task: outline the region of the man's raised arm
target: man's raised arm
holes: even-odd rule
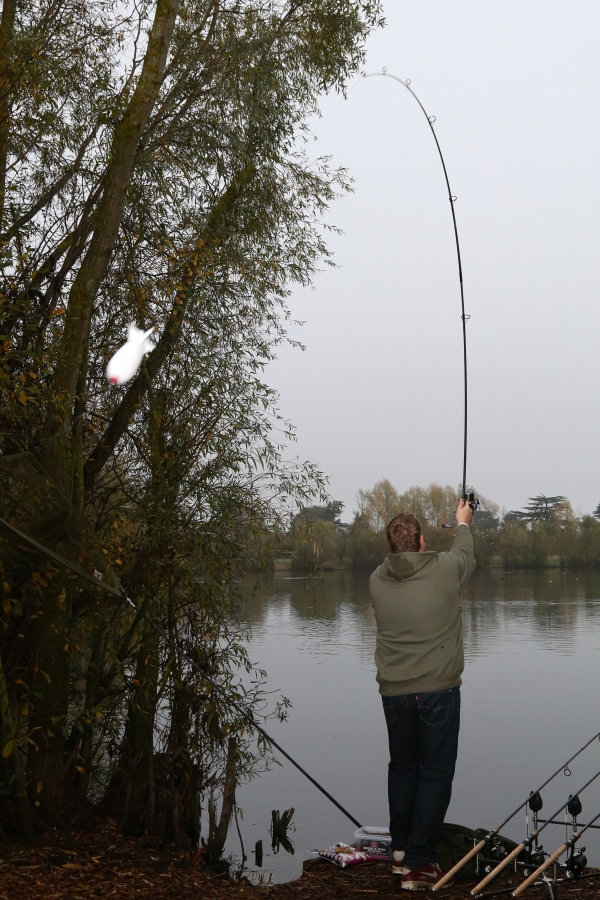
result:
[[[458,564],[460,585],[474,572],[476,565],[473,548],[473,540],[469,526],[471,524],[473,512],[468,502],[463,499],[459,499],[456,511],[457,530],[451,551],[452,555],[456,558]]]

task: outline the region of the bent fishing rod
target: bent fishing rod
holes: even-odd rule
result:
[[[578,798],[581,793],[594,781],[600,776],[600,770],[595,774],[573,795],[569,795],[567,803],[563,803],[552,816],[550,816],[538,829],[537,827],[509,854],[494,867],[471,891],[472,896],[476,896],[512,862],[518,857],[523,850],[529,850],[534,842],[547,825],[551,824],[555,818],[564,808],[568,806],[573,797]],[[534,792],[531,796],[535,797],[538,792]]]
[[[474,857],[484,849],[486,845],[490,844],[503,827],[528,803],[531,796],[531,792],[528,797],[522,802],[497,826],[493,829],[480,841],[460,860],[448,871],[432,889],[434,892],[439,890],[459,871]],[[563,764],[533,792],[535,794],[540,792],[556,777],[562,772],[568,769],[569,764],[575,759],[591,744],[596,740],[600,738],[600,731],[593,735],[582,747]],[[564,807],[560,806],[559,812]]]
[[[420,100],[412,88],[410,79],[404,80],[387,72],[387,68],[383,68],[381,72],[363,74],[362,78],[379,77],[385,77],[390,78],[405,87],[418,104],[426,119],[434,139],[442,166],[450,203],[455,241],[460,290],[461,308],[463,354],[464,398],[463,455],[461,498],[468,502],[472,509],[478,509],[479,503],[473,491],[467,491],[467,456],[468,422],[468,379],[467,356],[467,338],[466,323],[470,317],[465,311],[463,272],[455,205],[457,198],[452,192],[445,162],[437,135],[434,126],[437,117],[428,114]],[[454,516],[451,524],[441,526],[446,528],[453,527],[455,523]]]

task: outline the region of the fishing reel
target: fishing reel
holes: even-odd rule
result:
[[[483,871],[487,876],[508,854],[508,850],[501,840],[495,840],[491,846],[486,857],[482,857],[483,867]]]
[[[480,501],[476,498],[474,490],[467,492],[463,492],[462,499],[468,502],[468,504],[473,511],[477,510],[480,506]]]
[[[585,855],[586,847],[580,847],[576,853],[572,851],[565,865],[565,877],[570,880],[574,880],[582,875],[587,866],[587,859]]]
[[[468,491],[464,490],[461,495],[461,499],[467,503],[473,511],[477,510],[480,506],[480,501],[476,496],[474,491]],[[443,523],[441,528],[453,528],[457,525],[456,518],[456,512],[454,511],[451,523],[449,524]]]

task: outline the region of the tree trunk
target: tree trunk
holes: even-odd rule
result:
[[[148,626],[144,631],[139,649],[133,690],[131,695],[125,732],[121,748],[119,767],[107,792],[106,808],[118,818],[124,832],[136,835],[143,834],[148,824],[148,810],[154,781],[153,768],[154,747],[153,743],[159,666],[159,640],[155,630]]]
[[[86,393],[87,387],[88,348],[86,341],[78,379],[73,413],[72,434],[72,504],[83,512],[84,504],[83,451],[83,419],[87,398]]]
[[[40,804],[38,811],[41,821],[54,825],[66,819],[71,813],[71,798],[66,797],[64,791],[65,777],[70,766],[66,753],[66,748],[71,672],[71,656],[69,651],[70,629],[74,583],[67,575],[58,576],[53,581],[41,570],[41,579],[46,583],[36,609],[37,616],[31,630],[31,657],[34,668],[31,693],[31,709],[30,731],[34,729],[34,745],[29,744],[28,767],[30,782],[34,785],[42,784],[43,788],[37,798]]]
[[[137,147],[159,93],[180,0],[157,0],[155,16],[139,80],[126,112],[115,128],[109,162],[104,180],[105,187],[99,205],[92,239],[70,291],[63,335],[57,351],[57,360],[52,382],[52,394],[44,427],[43,462],[67,495],[71,495],[69,438],[70,424],[84,348],[87,343],[94,301],[109,264],[111,254],[118,235],[131,177]]]
[[[181,848],[189,849],[198,846],[200,835],[200,776],[199,767],[190,754],[190,709],[191,703],[190,688],[184,686],[181,672],[174,661],[172,670],[173,686],[170,713],[171,724],[167,752],[162,755],[155,777],[158,813],[151,829],[166,839],[172,840]],[[174,626],[175,610],[170,608],[170,636],[175,639]]]
[[[13,38],[17,4],[16,0],[4,0],[2,7],[2,15],[0,21],[0,232],[2,228],[4,214],[8,149],[8,143],[11,107],[10,63],[12,38]]]
[[[105,603],[99,602],[91,628],[93,632],[91,654],[86,680],[85,705],[81,723],[83,730],[81,737],[77,736],[75,746],[79,743],[78,764],[72,767],[69,774],[73,783],[74,793],[78,803],[80,816],[86,812],[89,806],[88,793],[95,728],[95,711],[98,701],[97,695],[99,678],[101,670],[106,636],[108,629],[106,618],[107,607]]]
[[[71,422],[78,386],[81,381],[94,301],[107,268],[120,226],[139,140],[159,93],[180,0],[157,0],[155,15],[139,80],[126,112],[115,128],[109,162],[104,180],[104,191],[98,207],[92,239],[71,289],[63,334],[57,352],[49,405],[44,427],[41,457],[44,465],[67,496],[74,496],[80,505],[83,501],[80,488],[73,490],[73,474],[82,475],[81,464],[74,459],[78,432],[72,435]],[[38,749],[29,751],[29,766],[34,780],[44,782],[42,817],[54,823],[59,822],[72,810],[64,795],[65,774],[71,766],[66,751],[66,734],[71,669],[67,646],[71,613],[70,586],[66,582],[68,603],[61,601],[61,591],[52,582],[44,592],[32,638],[32,655],[38,669],[33,688],[40,696],[35,702],[34,719]],[[83,412],[83,403],[79,403],[78,414]]]
[[[213,800],[209,805],[209,831],[208,848],[211,859],[216,860],[222,856],[235,804],[236,774],[237,750],[237,742],[235,737],[231,737],[228,742],[228,747],[220,821],[216,825],[216,810]]]
[[[172,352],[182,330],[188,304],[201,269],[209,261],[215,246],[227,237],[230,217],[234,207],[256,174],[255,166],[249,163],[235,177],[208,217],[202,236],[197,239],[196,248],[187,261],[181,279],[181,285],[176,294],[171,311],[159,340],[142,367],[127,389],[106,430],[86,461],[84,468],[85,491],[90,490],[99,474],[128,428],[131,418],[165,361]]]
[[[2,660],[0,656],[0,713],[2,724],[2,748],[12,762],[21,829],[26,840],[32,842],[35,838],[29,807],[24,762],[18,744],[18,718],[17,707],[5,677]]]

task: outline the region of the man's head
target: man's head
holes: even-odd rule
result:
[[[422,527],[420,522],[414,514],[404,512],[395,516],[390,522],[387,528],[387,538],[390,549],[393,553],[408,552],[421,552],[425,550],[425,542],[422,533]]]

